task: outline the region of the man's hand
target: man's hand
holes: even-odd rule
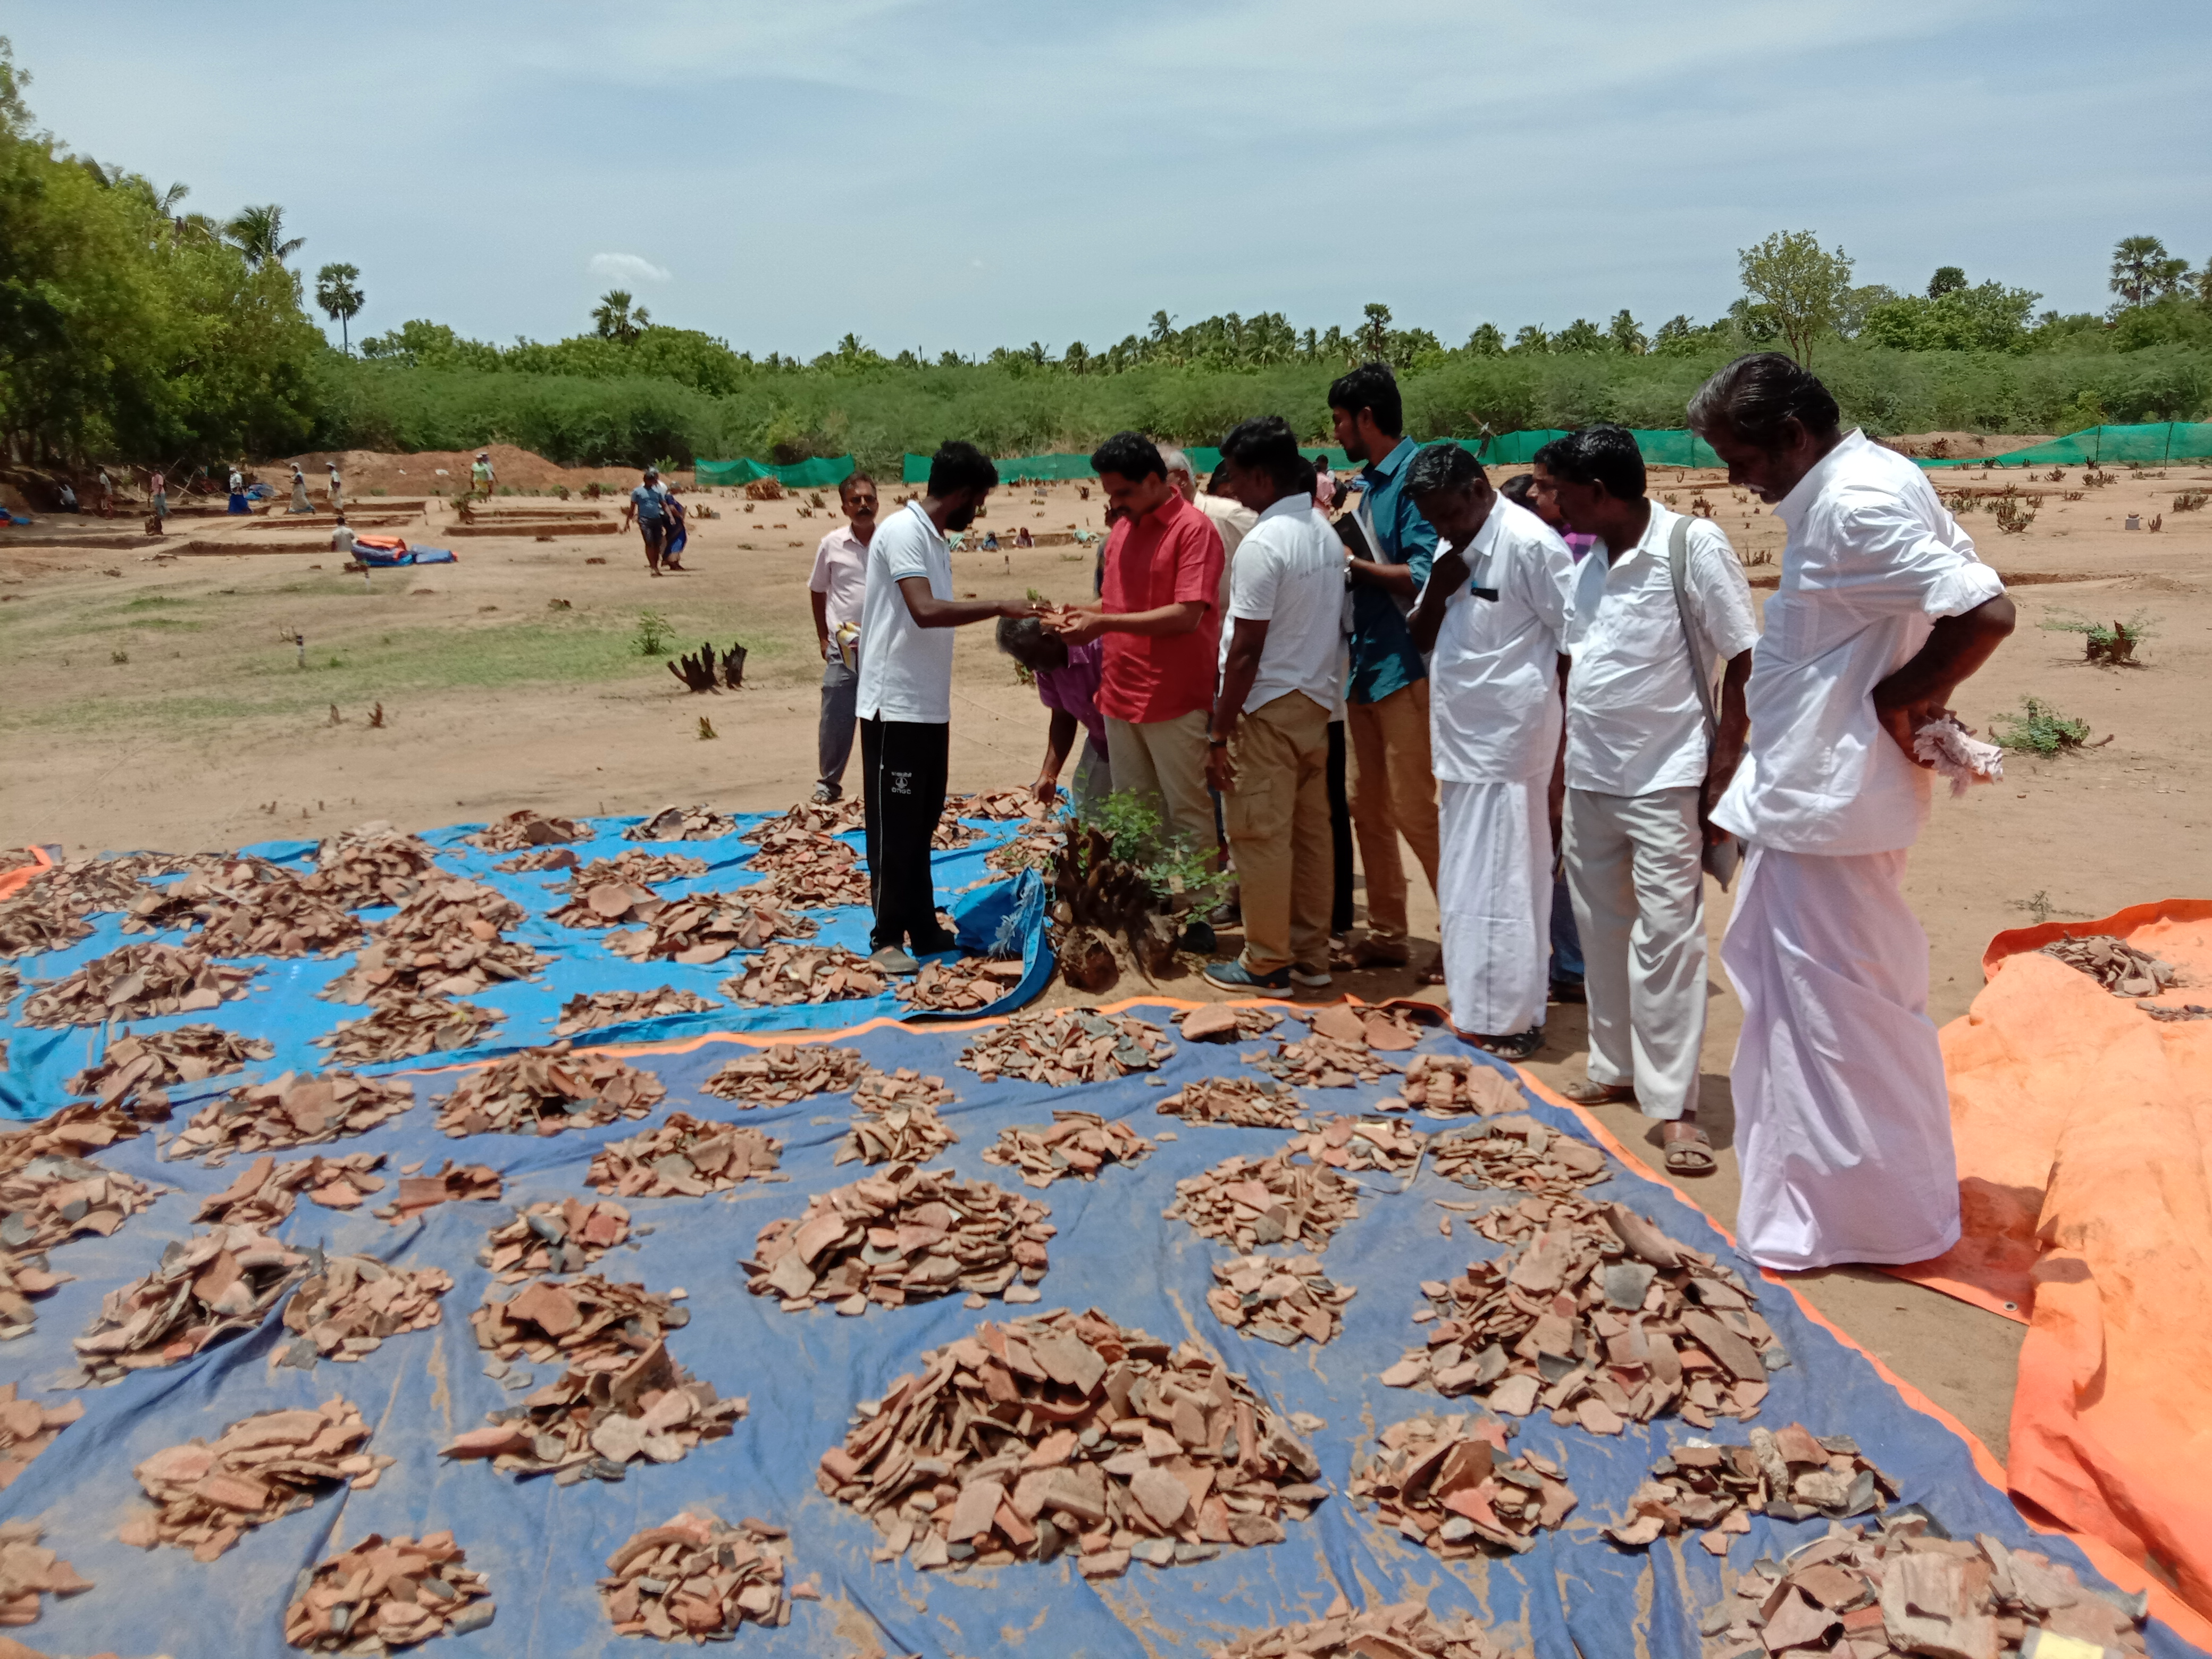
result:
[[[1014,619],[1039,616],[1044,613],[1046,607],[1040,603],[1024,599],[1021,600],[1008,600],[1001,603],[999,613],[1001,617]]]
[[[1105,629],[1105,613],[1101,607],[1067,606],[1047,614],[1047,624],[1059,634],[1069,648],[1076,648],[1098,637]]]
[[[826,663],[829,657],[830,644],[829,636],[825,634],[817,634],[817,651],[822,659]]]
[[[1209,747],[1206,767],[1207,781],[1210,787],[1224,794],[1234,793],[1236,780],[1235,766],[1228,746]]]
[[[1040,775],[1032,786],[1032,797],[1041,805],[1050,805],[1057,798],[1059,792],[1055,775]]]
[[[1934,770],[1933,763],[1920,757],[1915,751],[1915,737],[1920,726],[1944,718],[1958,718],[1947,705],[1950,688],[1915,697],[1884,697],[1887,681],[1875,688],[1873,699],[1878,720],[1912,763],[1925,769]]]

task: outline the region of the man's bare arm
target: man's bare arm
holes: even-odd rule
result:
[[[1960,616],[1938,619],[1921,651],[1875,688],[1872,697],[1879,720],[1906,755],[1918,765],[1928,766],[1914,754],[1914,735],[1918,726],[1950,714],[1947,702],[1958,686],[1982,667],[2016,625],[2016,611],[2009,597],[2001,593]]]
[[[1028,600],[947,600],[937,599],[930,591],[927,577],[908,576],[899,580],[898,586],[910,617],[917,627],[929,629],[962,626],[1005,617],[1018,617],[1037,614],[1038,605]]]

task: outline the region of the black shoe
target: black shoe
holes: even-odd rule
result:
[[[926,936],[917,933],[910,937],[910,948],[915,957],[920,957],[958,951],[957,936],[950,931],[940,928],[935,933]]]
[[[1585,1004],[1586,997],[1584,981],[1580,979],[1555,979],[1551,980],[1549,989],[1549,1000],[1562,1004]]]

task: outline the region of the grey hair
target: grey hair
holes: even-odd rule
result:
[[[1427,446],[1417,451],[1407,471],[1407,489],[1416,495],[1438,489],[1462,486],[1487,477],[1475,455],[1460,446],[1449,441]]]
[[[1196,478],[1194,468],[1185,452],[1178,447],[1165,447],[1159,452],[1167,474],[1171,475],[1178,472]]]

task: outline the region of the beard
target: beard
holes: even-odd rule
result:
[[[971,526],[976,517],[980,504],[971,504],[947,515],[946,528],[952,531],[964,531]]]

